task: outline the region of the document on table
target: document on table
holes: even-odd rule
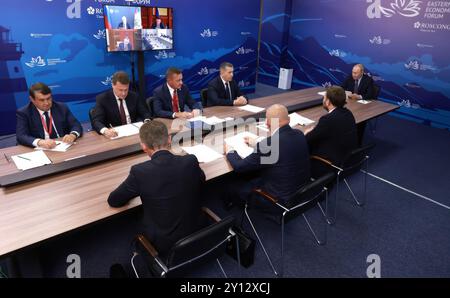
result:
[[[359,100],[356,102],[363,104],[368,104],[372,101],[366,100]]]
[[[190,119],[188,119],[188,121],[193,122],[197,121],[201,121],[209,125],[216,125],[216,124],[228,121],[231,121],[235,119],[231,117],[222,118],[224,119],[215,116],[209,117],[202,116],[198,116]]]
[[[325,96],[326,95],[326,91],[321,91],[323,92],[319,92],[317,93],[321,96]]]
[[[346,99],[347,98],[352,95],[352,92],[350,91],[345,91],[346,95]],[[324,96],[326,95],[326,91],[321,91],[323,92],[318,92],[319,95]]]
[[[71,147],[74,144],[72,143],[67,143],[60,141],[55,141],[56,143],[56,147],[52,148],[54,149],[49,149],[41,147],[36,147],[35,150],[43,150],[47,151],[62,152],[66,152],[70,146]]]
[[[182,147],[183,150],[189,154],[195,155],[197,158],[199,162],[209,163],[217,159],[222,157],[223,155],[219,153],[207,146],[203,144],[199,144],[191,147]]]
[[[140,128],[143,124],[143,122],[136,122],[138,123],[134,123],[120,126],[114,127],[114,129],[118,134],[118,136],[116,137],[111,138],[112,140],[117,139],[124,137],[135,135],[139,133],[139,130]]]
[[[14,162],[16,166],[19,170],[26,170],[38,167],[52,163],[45,153],[41,150],[38,150],[33,152],[12,156],[11,157]]]
[[[309,125],[315,122],[315,121],[312,120],[302,116],[297,113],[292,113],[289,115],[290,119],[290,126],[293,127],[297,125],[301,125],[304,126]]]
[[[263,137],[259,137],[256,135],[252,133],[248,132],[243,132],[231,137],[227,138],[224,140],[226,144],[234,149],[238,154],[241,158],[245,158],[251,154],[253,153],[254,149],[246,144],[244,138],[247,137],[251,138],[256,139],[256,142],[259,142],[265,138]]]
[[[254,113],[258,113],[263,111],[266,109],[264,108],[258,107],[253,105],[247,104],[247,105],[239,107],[239,109]]]

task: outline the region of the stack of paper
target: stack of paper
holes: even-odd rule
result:
[[[72,143],[67,143],[59,141],[56,141],[56,147],[52,148],[54,149],[49,149],[41,147],[36,147],[35,150],[43,150],[59,152],[65,152],[69,149],[68,148],[72,146]]]
[[[265,138],[263,137],[259,137],[256,135],[252,133],[248,132],[243,132],[231,137],[225,139],[225,143],[236,151],[241,158],[245,158],[251,154],[253,153],[254,149],[246,144],[244,138],[247,137],[251,138],[256,139],[256,142],[259,142]]]
[[[44,152],[42,150],[38,150],[33,152],[17,155],[11,157],[14,162],[16,166],[19,170],[26,170],[38,167],[49,164],[51,164],[51,162]]]
[[[303,126],[312,124],[314,121],[305,117],[302,116],[296,113],[293,113],[289,115],[290,119],[290,126],[293,127],[297,125],[301,125]]]
[[[247,104],[247,105],[239,107],[239,109],[250,112],[254,113],[258,113],[263,111],[266,109],[264,108],[258,107],[253,105]]]
[[[189,154],[195,155],[197,158],[199,162],[203,162],[206,163],[211,162],[217,159],[222,157],[223,155],[219,153],[205,145],[202,144],[190,147],[182,147],[183,150]]]
[[[116,139],[129,136],[135,135],[139,133],[139,130],[140,128],[143,124],[143,122],[137,122],[139,123],[134,123],[120,126],[114,127],[114,129],[118,134],[118,136],[110,139]]]

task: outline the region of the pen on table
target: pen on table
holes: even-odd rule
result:
[[[18,155],[17,156],[17,157],[25,160],[31,161],[31,159]]]
[[[4,153],[5,159],[6,159],[9,164],[10,162],[10,161],[7,155],[5,154],[7,153]]]

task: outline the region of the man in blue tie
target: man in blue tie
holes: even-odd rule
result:
[[[61,138],[63,142],[72,143],[82,135],[82,127],[79,121],[75,118],[66,105],[52,100],[52,96],[50,88],[45,83],[35,83],[29,90],[30,103],[23,107],[17,110],[16,115],[17,120],[16,133],[17,141],[19,144],[31,147],[40,147],[50,149],[56,147],[56,143],[54,139]]]

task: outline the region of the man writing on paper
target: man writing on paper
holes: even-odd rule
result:
[[[324,158],[339,166],[350,152],[357,147],[357,136],[355,119],[351,111],[344,107],[346,100],[346,95],[344,89],[338,86],[332,86],[326,89],[326,94],[323,99],[323,107],[328,113],[320,118],[316,126],[310,128],[305,131],[306,137],[311,154]],[[329,171],[331,169],[315,161],[312,165],[312,176],[317,178]]]
[[[200,215],[201,193],[205,180],[205,175],[199,165],[197,158],[193,155],[180,156],[172,154],[169,150],[171,140],[166,126],[157,120],[144,124],[140,129],[141,148],[151,159],[140,164],[132,166],[129,175],[123,183],[109,195],[108,202],[111,207],[120,207],[126,205],[132,198],[141,197],[144,213],[143,217],[145,234],[155,245],[158,251],[164,253],[177,241],[200,228]]]
[[[243,160],[232,148],[228,148],[225,144],[226,156],[234,171],[239,174],[247,174],[247,181],[241,181],[244,179],[239,179],[241,184],[238,188],[238,197],[243,200],[249,200],[253,188],[259,188],[284,203],[302,186],[309,181],[310,175],[310,169],[308,149],[305,137],[300,130],[292,129],[289,124],[290,121],[287,108],[279,104],[274,104],[266,112],[266,124],[269,129],[271,136],[257,144],[254,152]],[[275,156],[274,160],[267,162],[268,156]],[[252,140],[246,140],[248,144],[252,144]]]
[[[98,95],[96,99],[96,103],[92,119],[92,127],[99,133],[109,138],[113,138],[118,136],[116,131],[111,127],[124,125],[142,121],[149,121],[151,117],[150,113],[146,107],[135,92],[129,90],[130,81],[126,72],[118,71],[112,76],[112,90],[107,91]]]
[[[16,115],[17,122],[16,131],[17,142],[22,145],[32,147],[41,147],[47,149],[53,149],[57,145],[54,139],[61,138],[63,142],[71,144],[82,135],[82,127],[79,121],[73,115],[69,109],[64,103],[60,103],[52,100],[52,94],[50,89],[45,83],[35,83],[29,90],[30,103],[23,107],[17,110]]]
[[[242,94],[238,85],[233,79],[234,73],[234,68],[232,64],[227,62],[225,62],[220,65],[220,75],[208,83],[207,104],[209,106],[242,106],[247,104],[247,98]]]
[[[188,119],[192,118],[200,114],[201,108],[201,103],[195,101],[191,96],[188,88],[183,82],[183,75],[181,70],[173,67],[170,67],[166,73],[166,82],[155,89],[153,95],[155,98],[153,102],[153,108],[156,117],[168,118],[173,119],[177,118]],[[192,112],[185,112],[185,105],[187,105]]]

